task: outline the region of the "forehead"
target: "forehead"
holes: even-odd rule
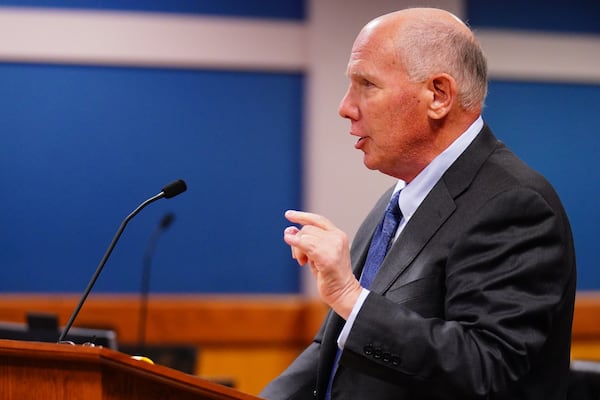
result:
[[[359,74],[373,74],[399,68],[400,59],[397,52],[394,47],[392,38],[383,35],[365,34],[361,33],[354,43],[350,56],[346,72],[348,76]]]

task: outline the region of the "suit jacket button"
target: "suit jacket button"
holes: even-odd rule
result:
[[[393,366],[398,366],[400,363],[400,358],[395,356],[392,356],[391,358],[391,362]]]
[[[386,363],[390,362],[391,360],[391,354],[388,352],[384,352],[382,356],[382,361]]]
[[[373,353],[373,357],[376,359],[381,359],[382,357],[382,350],[378,348],[379,349],[375,349]]]
[[[316,399],[317,395],[317,391],[316,388],[313,392],[313,397],[315,397]]]
[[[364,347],[363,350],[366,355],[371,355],[373,352],[373,347],[370,345],[368,345]]]

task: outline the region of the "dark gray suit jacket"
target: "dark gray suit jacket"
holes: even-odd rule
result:
[[[344,348],[333,386],[333,399],[455,399],[553,400],[566,398],[576,274],[572,237],[567,217],[555,192],[546,180],[527,166],[497,140],[487,126],[446,172],[422,203],[390,250],[356,319]],[[336,350],[336,341],[344,322],[337,314],[330,312],[313,342],[284,372],[264,389],[260,396],[273,400],[323,398]],[[370,240],[391,195],[391,188],[379,201],[358,230],[350,252],[357,277],[364,263]]]

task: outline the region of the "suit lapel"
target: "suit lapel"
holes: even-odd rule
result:
[[[369,290],[379,293],[385,292],[389,287],[406,269],[439,228],[455,210],[454,200],[448,192],[444,184],[440,181],[433,188],[423,203],[424,207],[418,207],[422,212],[417,211],[406,226],[390,250],[383,262]]]

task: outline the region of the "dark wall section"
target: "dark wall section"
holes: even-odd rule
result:
[[[480,27],[534,31],[584,33],[600,34],[600,25],[597,21],[600,17],[600,3],[596,0],[529,0],[525,1],[519,0],[487,1],[466,0],[466,6],[467,20],[471,26],[476,28]]]
[[[154,0],[150,1],[130,0],[0,0],[0,6],[59,8],[67,8],[112,11],[139,11],[210,15],[232,17],[253,17],[298,20],[304,20],[306,12],[305,0],[217,0]]]

